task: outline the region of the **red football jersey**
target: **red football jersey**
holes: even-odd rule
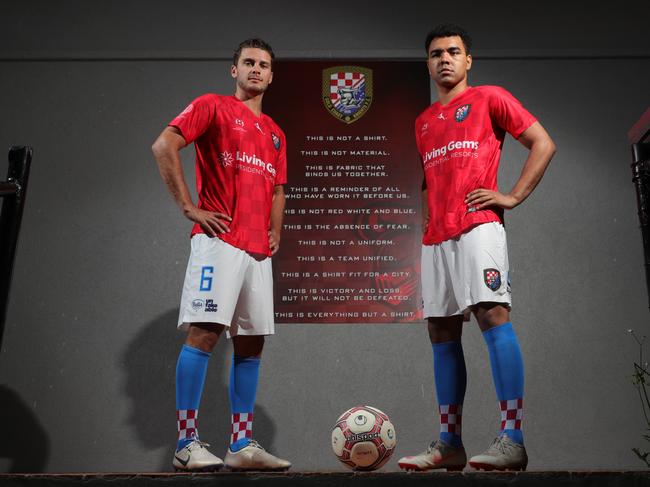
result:
[[[274,186],[286,184],[286,140],[283,132],[265,113],[258,117],[242,102],[234,96],[207,94],[196,98],[181,114],[168,124],[179,129],[187,143],[194,142],[196,154],[196,181],[199,200],[198,207],[205,210],[224,213],[232,218],[229,233],[218,234],[222,240],[238,248],[253,253],[270,255],[268,232],[270,225],[270,215]],[[199,225],[195,224],[190,235],[205,233]]]
[[[430,219],[422,240],[425,245],[432,245],[456,237],[477,225],[493,221],[503,221],[503,211],[498,208],[485,208],[478,211],[464,203],[466,195],[472,190],[482,188],[497,191],[497,175],[501,152],[506,132],[517,138],[537,120],[506,90],[495,86],[470,87],[452,99],[448,104],[443,106],[438,102],[431,105],[416,119],[415,126],[416,141],[424,169]]]

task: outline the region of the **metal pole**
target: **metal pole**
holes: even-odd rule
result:
[[[2,197],[2,210],[0,214],[0,348],[1,346],[5,323],[13,265],[26,194],[30,166],[33,152],[30,146],[12,146],[9,151],[9,168],[6,182],[0,182],[0,197]]]
[[[633,175],[633,180],[636,189],[638,212],[643,241],[644,259],[649,305],[650,307],[650,143],[637,143],[632,145],[633,162],[631,166]]]

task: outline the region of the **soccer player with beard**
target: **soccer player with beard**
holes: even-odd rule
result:
[[[185,471],[219,470],[224,462],[208,451],[198,434],[198,411],[210,356],[224,329],[232,341],[234,350],[229,385],[232,432],[224,463],[231,470],[287,470],[291,464],[266,452],[252,437],[253,414],[262,352],[266,335],[274,334],[271,256],[278,251],[285,201],[283,186],[286,182],[286,142],[284,133],[262,110],[262,98],[273,77],[272,66],[274,56],[271,47],[261,39],[248,39],[240,44],[234,55],[231,74],[236,83],[234,96],[206,94],[197,98],[164,129],[152,147],[162,177],[174,199],[186,217],[194,223],[191,233],[191,250],[181,300],[178,327],[188,333],[179,355],[176,370],[176,398],[178,438],[173,461],[174,468]],[[183,173],[179,150],[194,142],[196,157],[197,206],[192,200]]]
[[[421,267],[424,316],[428,318],[428,331],[433,350],[435,386],[440,416],[440,436],[421,454],[400,458],[399,467],[409,470],[447,469],[460,471],[468,461],[461,437],[461,421],[466,382],[466,369],[461,340],[463,324],[474,313],[487,345],[501,418],[501,430],[485,453],[470,458],[469,464],[476,469],[525,470],[528,461],[521,428],[523,412],[524,375],[522,355],[510,318],[511,303],[508,260],[503,213],[521,204],[539,183],[555,151],[555,145],[541,124],[508,91],[496,86],[468,86],[468,72],[472,66],[471,39],[465,30],[456,25],[444,24],[430,32],[425,42],[430,75],[436,86],[438,99],[415,120],[415,135],[425,174],[423,189],[424,230]],[[502,194],[497,188],[497,172],[506,132],[510,134],[529,150],[519,178],[510,192]]]

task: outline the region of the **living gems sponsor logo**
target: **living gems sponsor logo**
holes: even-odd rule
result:
[[[268,163],[258,157],[254,154],[249,154],[245,152],[236,151],[235,153],[234,160],[238,162],[237,167],[239,170],[243,170],[247,172],[257,173],[266,176],[275,177],[276,173],[275,167],[270,163]],[[230,152],[225,151],[219,155],[219,159],[224,166],[228,166],[232,164],[233,156]]]
[[[423,160],[425,169],[439,164],[446,161],[451,157],[470,157],[477,158],[478,154],[479,142],[474,140],[464,140],[462,141],[451,141],[445,145],[431,150],[425,153]]]

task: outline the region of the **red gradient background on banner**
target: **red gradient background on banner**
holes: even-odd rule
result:
[[[264,99],[264,111],[278,123],[287,135],[288,182],[285,188],[287,202],[280,250],[273,258],[276,321],[287,323],[386,323],[421,321],[420,267],[421,225],[421,185],[423,175],[413,133],[414,120],[430,103],[429,80],[425,62],[332,61],[282,61],[274,64],[274,80]],[[323,81],[324,71],[339,66],[345,71],[363,68],[371,71],[371,76],[366,76],[366,97],[372,92],[370,105],[362,116],[349,124],[329,112],[322,98],[329,97],[329,73]]]

